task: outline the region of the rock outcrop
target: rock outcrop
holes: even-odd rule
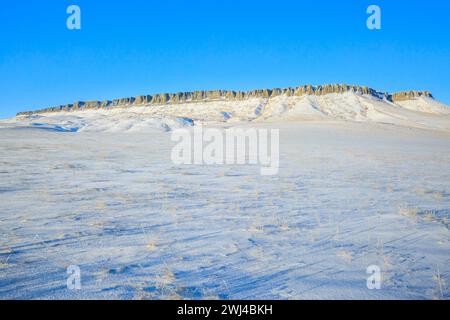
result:
[[[433,98],[432,94],[430,92],[426,91],[407,91],[403,92],[400,92],[392,94],[392,101],[394,102],[399,101],[412,100],[416,98],[422,97],[426,97]]]
[[[385,99],[392,102],[409,100],[424,96],[432,98],[432,94],[427,91],[410,91],[391,94],[380,92],[366,86],[361,86],[341,84],[334,84],[332,85],[317,85],[319,86],[308,85],[297,87],[266,89],[253,90],[245,92],[241,91],[218,90],[154,94],[156,95],[143,95],[135,97],[101,101],[89,101],[87,102],[79,101],[69,104],[33,111],[20,112],[16,115],[28,115],[64,111],[107,109],[119,107],[127,107],[156,105],[177,104],[201,102],[224,100],[225,101],[234,101],[255,98],[261,98],[268,99],[283,95],[288,96],[298,96],[311,95],[322,96],[322,95],[351,92],[361,95],[371,95],[381,99]]]

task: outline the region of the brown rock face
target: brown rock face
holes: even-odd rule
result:
[[[434,98],[430,92],[426,91],[406,91],[404,92],[400,92],[392,94],[391,98],[393,102],[400,101],[410,100],[418,98],[423,96],[424,97]]]
[[[105,109],[110,107],[111,105],[112,107],[112,101],[106,100],[104,101],[102,101],[100,105],[100,109],[101,108]]]
[[[144,105],[150,103],[152,97],[149,95],[145,95],[143,96],[139,96],[135,97],[134,105]]]
[[[81,101],[78,101],[74,103],[72,109],[73,110],[78,110],[83,108],[85,104],[85,103]]]
[[[92,109],[96,109],[100,107],[101,103],[98,101],[88,101],[90,102],[86,102],[83,108],[87,110]]]
[[[307,85],[301,86],[294,88],[281,88],[252,90],[246,92],[238,91],[216,90],[157,94],[153,95],[140,95],[142,96],[101,101],[90,101],[86,102],[80,101],[70,104],[33,111],[20,112],[16,115],[29,115],[43,113],[62,111],[70,111],[96,109],[108,109],[114,107],[124,107],[171,104],[190,103],[221,100],[232,101],[242,100],[254,98],[269,99],[282,95],[289,96],[293,96],[314,95],[319,96],[336,93],[342,93],[351,92],[363,95],[372,95],[382,99],[386,99],[392,102],[413,99],[423,96],[433,98],[432,94],[427,91],[410,91],[395,93],[391,95],[387,93],[382,93],[366,86],[359,86],[343,84],[334,84],[330,85],[317,85],[319,86]]]

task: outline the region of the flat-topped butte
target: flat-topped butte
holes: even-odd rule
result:
[[[214,101],[222,100],[229,101],[243,100],[253,98],[271,98],[282,95],[293,96],[314,95],[318,96],[336,93],[342,93],[351,92],[363,95],[371,95],[381,99],[385,99],[392,102],[409,100],[423,96],[433,98],[432,94],[427,91],[407,91],[390,94],[381,92],[365,86],[338,84],[332,85],[317,85],[319,86],[308,85],[297,87],[252,90],[248,91],[217,90],[171,93],[164,93],[152,95],[143,95],[135,97],[101,101],[78,101],[72,104],[63,105],[32,111],[19,112],[16,116],[56,112],[63,111],[70,111],[100,109],[107,109],[119,107],[125,107],[154,105],[177,104]]]

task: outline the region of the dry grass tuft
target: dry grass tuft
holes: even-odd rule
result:
[[[420,211],[416,208],[401,208],[399,211],[399,212],[402,216],[413,217],[417,217],[419,212]]]

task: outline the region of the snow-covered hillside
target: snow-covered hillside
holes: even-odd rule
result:
[[[83,110],[68,112],[58,112],[19,116],[12,119],[0,121],[0,127],[29,127],[76,132],[122,132],[145,131],[157,129],[169,130],[198,123],[224,122],[233,123],[239,122],[310,121],[333,121],[337,120],[378,122],[413,127],[450,130],[450,108],[428,97],[423,97],[395,103],[369,95],[362,95],[350,92],[340,94],[292,96],[283,95],[272,98],[252,98],[241,101],[218,101],[177,104],[124,107],[107,110]]]

